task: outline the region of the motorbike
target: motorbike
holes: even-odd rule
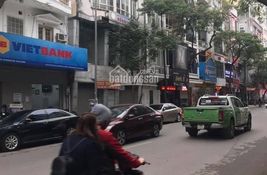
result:
[[[130,168],[126,170],[122,171],[119,170],[119,166],[118,164],[117,169],[118,175],[144,175],[144,174],[141,170]],[[150,165],[150,163],[146,161],[141,165]],[[139,157],[139,156],[135,154],[131,154],[134,156]]]
[[[122,171],[118,170],[118,174],[116,175],[144,175],[144,174],[141,170],[135,169],[128,169],[130,170]],[[143,166],[144,165],[146,164],[149,165],[151,164],[148,162],[144,162]]]

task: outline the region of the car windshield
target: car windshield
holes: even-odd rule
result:
[[[211,97],[207,97],[209,98],[201,98],[199,104],[201,106],[216,106],[225,105],[229,105],[229,103],[227,99],[227,98]]]
[[[8,116],[2,120],[2,123],[13,123],[21,120],[23,117],[33,111],[29,110],[25,110],[23,111],[17,112]]]
[[[155,110],[161,110],[161,109],[163,105],[159,104],[157,105],[151,105],[149,106]]]
[[[117,118],[119,116],[131,106],[118,106],[116,107],[112,107],[110,108],[112,113],[112,118]]]

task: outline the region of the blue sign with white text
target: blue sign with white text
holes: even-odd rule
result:
[[[75,47],[68,45],[47,41],[23,36],[0,32],[0,61],[11,63],[45,67],[65,69],[71,69],[85,71],[87,70],[87,66],[88,58],[87,49]]]
[[[205,62],[200,62],[199,64],[200,68],[199,66],[200,72],[200,77],[201,79],[209,82],[216,83],[217,81],[216,69],[216,65],[212,59],[211,58],[209,59]]]

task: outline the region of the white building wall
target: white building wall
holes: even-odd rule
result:
[[[55,42],[56,33],[59,33],[67,35],[67,21],[69,14],[62,12],[55,11],[52,7],[50,11],[48,11],[49,6],[45,5],[43,9],[42,8],[42,3],[36,2],[34,2],[39,0],[32,0],[24,1],[21,3],[15,0],[10,0],[5,2],[3,6],[0,10],[0,31],[5,32],[7,32],[7,16],[18,18],[23,20],[23,35],[29,37],[38,38],[38,28],[39,24],[41,24],[53,28],[54,40]],[[45,20],[38,17],[37,15],[49,14],[49,13],[53,15],[57,21],[52,21],[55,19],[47,19]],[[37,8],[36,4],[40,4],[41,5]],[[30,1],[32,1],[33,4],[30,5]]]

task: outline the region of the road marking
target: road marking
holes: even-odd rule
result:
[[[147,144],[154,143],[151,141],[146,141],[148,142],[144,142],[131,145],[127,146],[124,147],[128,149],[137,147],[142,146]]]

